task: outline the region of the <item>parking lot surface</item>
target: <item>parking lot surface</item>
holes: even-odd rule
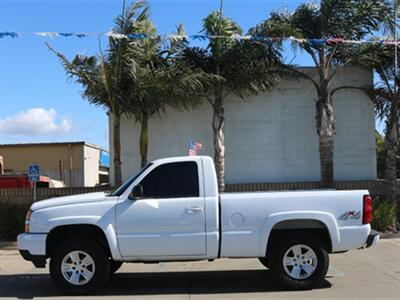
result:
[[[93,296],[81,297],[75,297],[81,299],[145,299],[400,299],[400,239],[385,239],[378,246],[363,250],[356,250],[343,254],[331,255],[331,266],[325,281],[318,288],[307,291],[286,291],[274,282],[273,275],[267,270],[255,259],[223,259],[212,262],[197,262],[146,264],[126,264],[110,280],[106,287]],[[23,260],[16,250],[0,250],[0,299],[69,299],[74,297],[68,297],[63,295],[54,287],[46,269],[35,269],[32,264]]]

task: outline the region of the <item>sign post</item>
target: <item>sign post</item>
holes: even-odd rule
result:
[[[36,202],[37,197],[36,193],[38,192],[36,190],[37,186],[37,182],[40,181],[40,166],[37,164],[30,164],[28,168],[28,177],[29,181],[33,183],[33,201]]]

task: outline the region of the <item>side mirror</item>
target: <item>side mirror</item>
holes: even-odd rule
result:
[[[130,199],[135,200],[145,197],[143,187],[142,185],[138,184],[132,190],[129,196]]]

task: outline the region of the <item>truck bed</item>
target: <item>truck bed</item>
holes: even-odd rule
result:
[[[367,190],[344,191],[328,190],[323,191],[309,190],[311,191],[261,192],[227,193],[220,194],[221,214],[221,231],[222,235],[221,256],[225,257],[264,256],[267,243],[261,238],[268,235],[273,229],[274,224],[288,220],[305,220],[309,219],[320,220],[322,224],[326,224],[332,237],[332,248],[333,252],[362,247],[370,231],[370,225],[363,225],[361,214],[363,195],[369,194]],[[341,217],[348,212],[354,212],[354,217],[345,219]]]

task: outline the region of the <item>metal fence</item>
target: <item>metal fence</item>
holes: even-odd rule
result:
[[[290,182],[286,183],[268,183],[228,184],[225,189],[229,192],[259,191],[268,191],[291,190],[315,190],[322,189],[320,182]],[[372,195],[384,195],[384,184],[385,184],[383,180],[369,180],[367,181],[339,181],[335,182],[335,189],[340,190],[348,190],[365,189],[369,190]],[[397,188],[400,194],[400,179],[397,183]]]
[[[317,190],[322,188],[320,182],[290,182],[288,183],[255,183],[233,184],[226,184],[226,192],[264,191],[295,190]],[[64,196],[103,191],[108,191],[113,188],[108,187],[76,187],[72,188],[37,188],[37,199],[40,200]],[[339,181],[335,183],[335,189],[340,190],[367,189],[373,195],[384,195],[384,180],[369,181]],[[33,189],[0,189],[0,201],[18,204],[25,204],[33,201]],[[400,179],[397,184],[399,193],[400,193]]]
[[[37,188],[37,200],[49,199],[50,198],[66,196],[79,194],[90,193],[94,192],[107,191],[111,189],[108,187],[75,187],[71,188]],[[0,201],[18,204],[24,204],[28,203],[33,202],[33,189],[9,188],[4,189],[0,189]]]

